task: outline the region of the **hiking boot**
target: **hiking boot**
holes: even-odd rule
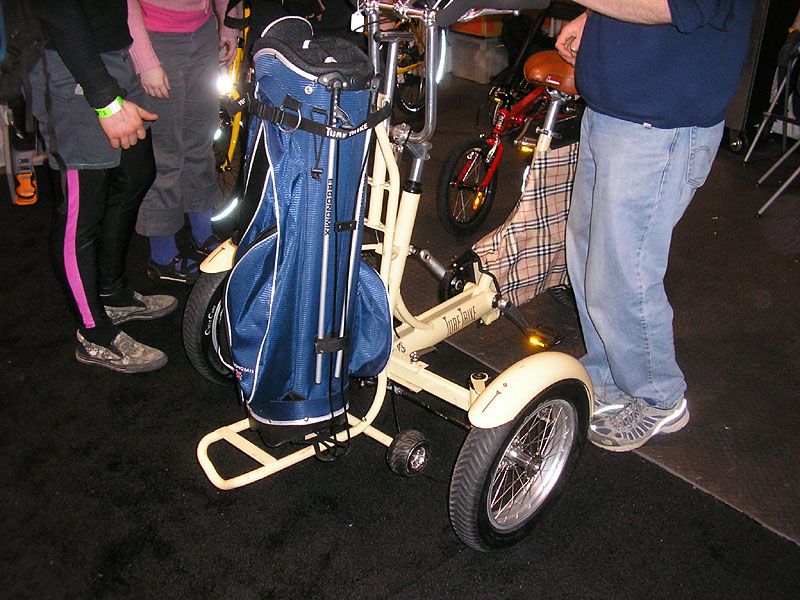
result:
[[[199,276],[199,263],[181,254],[175,257],[166,265],[159,264],[153,261],[152,258],[148,260],[147,271],[148,278],[172,281],[189,284],[195,283]]]
[[[161,351],[138,342],[123,332],[118,333],[108,347],[87,341],[78,331],[77,336],[78,343],[75,354],[78,361],[82,363],[98,365],[122,373],[135,373],[155,370],[167,365],[167,356]]]
[[[117,325],[133,320],[152,320],[169,314],[177,308],[178,304],[176,297],[165,295],[156,295],[144,296],[134,291],[133,295],[135,303],[129,306],[115,307],[117,306],[105,306],[105,311],[113,323]]]
[[[594,414],[588,435],[589,440],[596,446],[610,451],[621,452],[633,450],[640,447],[654,435],[661,433],[671,433],[682,429],[689,421],[690,417],[685,397],[681,396],[674,408],[662,409],[651,405],[641,398],[633,398],[629,401],[630,396],[624,395],[618,404],[601,405]]]

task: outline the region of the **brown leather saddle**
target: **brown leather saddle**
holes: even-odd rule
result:
[[[539,52],[530,56],[524,64],[523,71],[526,80],[531,83],[546,85],[549,89],[556,89],[570,95],[577,95],[574,79],[574,67],[565,61],[556,50]]]

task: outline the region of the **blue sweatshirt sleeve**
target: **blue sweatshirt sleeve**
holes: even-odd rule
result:
[[[709,26],[720,31],[729,31],[735,21],[736,11],[752,10],[753,0],[668,0],[672,18],[672,24],[682,33],[690,33],[701,27]]]

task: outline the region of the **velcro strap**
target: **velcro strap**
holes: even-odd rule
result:
[[[345,350],[349,345],[349,339],[348,335],[341,337],[331,337],[327,336],[320,338],[316,338],[315,343],[315,352],[318,354],[325,354],[337,352]]]

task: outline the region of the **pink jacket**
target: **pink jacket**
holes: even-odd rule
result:
[[[137,74],[161,64],[153,49],[144,21],[140,0],[128,0],[128,25],[133,41],[130,52]],[[145,0],[149,4],[178,12],[193,12],[207,10],[213,3],[213,9],[219,24],[219,38],[235,38],[238,34],[237,30],[231,29],[222,25],[224,13],[229,0]]]

